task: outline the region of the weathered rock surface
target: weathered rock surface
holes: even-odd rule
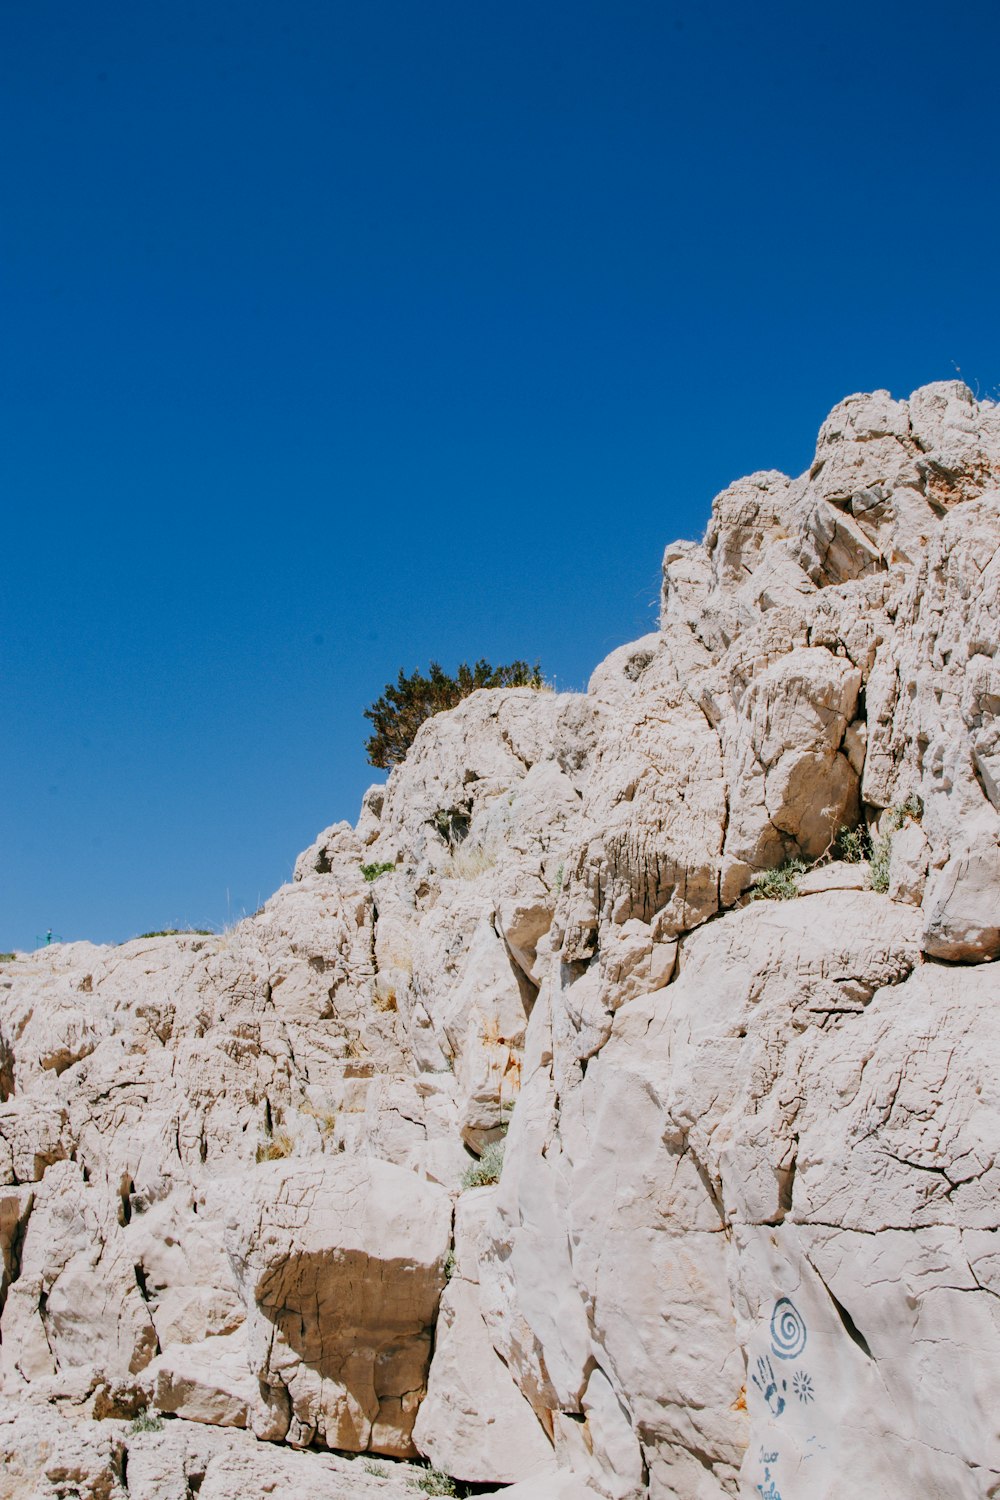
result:
[[[331,1448],[410,1455],[412,1423],[426,1387],[433,1329],[451,1236],[451,1207],[446,1190],[386,1162],[343,1158],[328,1164],[273,1162],[257,1170],[250,1183],[232,1183],[226,1241],[237,1285],[246,1307],[247,1360],[260,1385],[263,1409],[251,1422],[260,1437],[286,1438],[299,1447],[318,1441]]]
[[[806,475],[755,474],[717,497],[705,540],[666,549],[660,630],[610,654],[583,695],[519,689],[480,693],[423,725],[405,762],[365,797],[358,827],[332,826],[297,860],[294,881],[228,934],[58,945],[0,968],[0,1496],[92,1496],[96,1500],[412,1494],[414,1454],[472,1484],[511,1484],[510,1499],[746,1500],[985,1500],[1000,1494],[1000,1181],[1000,410],[951,381],[894,402],[886,393],[848,398],[828,417]],[[462,1171],[507,1132],[500,1183],[462,1194]],[[792,900],[750,900],[756,878],[792,860],[809,869],[774,885]],[[161,1431],[131,1426],[147,1406],[166,1414]]]
[[[442,1298],[436,1331],[434,1364],[426,1398],[421,1405],[414,1432],[414,1442],[437,1468],[464,1481],[513,1483],[542,1474],[551,1475],[555,1469],[551,1445],[508,1368],[497,1358],[480,1305],[478,1275],[485,1220],[491,1212],[494,1189],[482,1188],[462,1195],[456,1208],[454,1270]]]
[[[1,1500],[187,1500],[194,1495],[212,1500],[251,1500],[277,1494],[284,1500],[412,1500],[420,1470],[406,1464],[381,1467],[363,1460],[260,1444],[248,1433],[180,1421],[152,1422],[153,1431],[116,1419],[98,1421],[26,1400],[18,1405],[0,1402],[0,1446],[6,1459],[0,1473]]]

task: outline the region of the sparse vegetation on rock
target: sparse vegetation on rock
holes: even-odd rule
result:
[[[261,1163],[283,1159],[293,1155],[295,1148],[295,1140],[293,1136],[287,1129],[279,1127],[268,1137],[258,1145],[256,1152],[256,1162]]]
[[[139,939],[148,939],[172,936],[214,936],[210,929],[183,928],[185,929],[166,929],[149,931],[139,934]]]
[[[162,1431],[164,1424],[162,1416],[154,1411],[148,1410],[138,1414],[131,1422],[128,1429],[129,1433],[134,1435],[139,1433],[156,1432]]]
[[[853,864],[861,863],[870,858],[871,842],[867,828],[862,824],[854,828],[843,827],[839,830],[833,851],[835,857],[846,863]]]
[[[798,881],[800,876],[810,867],[800,859],[790,859],[778,867],[760,873],[754,877],[750,891],[750,900],[786,900],[795,898],[800,894]]]
[[[539,663],[532,666],[521,660],[495,667],[483,658],[471,666],[462,662],[453,677],[446,674],[438,663],[432,662],[427,676],[417,670],[407,676],[401,668],[397,681],[386,685],[383,695],[364,712],[375,728],[366,743],[366,750],[370,764],[379,769],[388,770],[402,761],[422,723],[429,717],[453,707],[479,688],[528,687],[539,689],[544,686]]]
[[[373,1002],[377,1010],[384,1013],[395,1012],[398,1007],[398,996],[395,983],[390,975],[378,974],[373,987]]]
[[[424,1474],[410,1481],[411,1488],[432,1497],[456,1497],[459,1492],[453,1479],[443,1471],[431,1468]]]
[[[882,816],[880,823],[881,831],[878,837],[869,839],[872,889],[883,894],[888,891],[893,836],[910,820],[918,821],[922,816],[922,800],[914,794],[903,802],[888,809]]]
[[[489,1143],[485,1146],[478,1160],[470,1165],[463,1174],[461,1186],[465,1190],[491,1185],[499,1181],[504,1157],[505,1141],[501,1139]]]

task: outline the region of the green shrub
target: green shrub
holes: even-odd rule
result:
[[[131,1435],[145,1432],[157,1432],[162,1430],[164,1425],[163,1418],[157,1412],[148,1410],[136,1416],[130,1424],[128,1430]]]
[[[441,1497],[456,1497],[458,1493],[454,1480],[441,1470],[430,1468],[422,1476],[409,1480],[409,1486],[430,1496]]]
[[[8,963],[13,962],[16,956],[14,952],[2,952],[0,955],[0,963]]]
[[[465,1190],[493,1184],[499,1180],[503,1164],[505,1141],[501,1139],[490,1143],[485,1147],[478,1160],[468,1167],[462,1177],[461,1186]]]
[[[455,1272],[457,1263],[455,1254],[452,1248],[446,1256],[443,1269],[445,1280],[450,1282]]]
[[[753,880],[750,891],[750,900],[783,899],[792,899],[799,895],[799,878],[808,868],[807,864],[798,859],[790,859],[780,867],[759,873]]]
[[[873,890],[880,893],[887,893],[889,885],[889,870],[891,854],[892,832],[886,832],[884,835],[872,841],[870,862],[871,884]]]
[[[854,864],[863,862],[871,856],[871,841],[867,828],[862,824],[855,828],[841,827],[837,835],[833,849],[835,857],[845,862]]]
[[[894,812],[900,816],[900,826],[902,826],[902,821],[909,818],[915,821],[920,821],[923,814],[923,807],[922,800],[917,794],[912,794],[894,808]]]
[[[169,936],[188,935],[214,935],[211,930],[187,928],[188,929],[167,929],[145,932],[138,935],[140,940]]]
[[[876,839],[871,840],[871,888],[880,893],[888,892],[892,840],[895,833],[901,829],[907,820],[919,821],[922,816],[923,808],[921,798],[912,794],[901,803],[889,808],[882,818],[882,834]]]
[[[388,1478],[388,1471],[384,1464],[367,1459],[363,1461],[363,1467],[366,1473],[374,1477],[384,1478]]]
[[[435,714],[451,708],[478,689],[509,687],[543,688],[540,666],[518,660],[508,665],[494,667],[484,658],[471,667],[466,662],[460,664],[454,677],[448,676],[436,662],[431,662],[428,677],[417,671],[408,676],[400,669],[396,683],[387,684],[383,695],[363,713],[375,728],[365,746],[370,765],[387,771],[403,760],[423,722]]]
[[[360,869],[365,881],[371,883],[384,874],[392,872],[396,867],[392,861],[381,863],[361,864]]]

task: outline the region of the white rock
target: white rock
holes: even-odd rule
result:
[[[888,893],[891,899],[920,906],[926,883],[930,845],[917,822],[910,822],[892,836],[890,852]]]
[[[596,1490],[573,1474],[564,1473],[530,1479],[500,1490],[488,1492],[488,1494],[508,1500],[600,1500],[601,1491]]]
[[[154,1359],[145,1372],[145,1383],[150,1395],[150,1403],[155,1409],[194,1421],[224,1427],[244,1427],[258,1400],[257,1383],[248,1368],[245,1333],[241,1330],[198,1342],[172,1345]]]
[[[0,1495],[5,1500],[51,1500],[80,1495],[81,1500],[126,1500],[127,1493],[119,1482],[124,1445],[119,1424],[64,1420],[48,1407],[35,1409],[19,1404],[0,1404],[0,1450],[5,1455],[0,1477]]]
[[[801,896],[819,894],[832,890],[864,890],[870,887],[870,870],[867,862],[853,864],[840,861],[834,861],[828,864],[810,870],[798,878],[798,889]]]
[[[1000,846],[988,835],[954,856],[930,879],[924,903],[926,915],[924,947],[931,956],[952,960],[979,961],[996,957],[1000,951]]]
[[[443,1293],[437,1327],[435,1350],[426,1396],[421,1405],[413,1433],[414,1445],[439,1469],[464,1481],[510,1483],[554,1470],[552,1448],[532,1410],[493,1347],[480,1310],[477,1285],[455,1275]]]
[[[247,1315],[247,1348],[250,1367],[260,1382],[269,1414],[253,1417],[257,1435],[286,1436],[299,1446],[319,1441],[334,1449],[412,1454],[410,1433],[424,1390],[450,1232],[450,1209],[446,1192],[404,1170],[378,1161],[344,1160],[316,1165],[279,1161],[260,1167],[249,1182],[232,1185],[226,1240]]]

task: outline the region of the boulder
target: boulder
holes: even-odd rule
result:
[[[954,961],[979,962],[1000,956],[1000,845],[991,837],[986,837],[957,853],[930,879],[923,905],[925,914],[924,949],[932,957]]]
[[[265,1410],[252,1418],[258,1436],[287,1439],[300,1447],[318,1442],[340,1450],[412,1454],[412,1425],[425,1390],[433,1332],[451,1234],[451,1213],[447,1192],[403,1169],[378,1161],[342,1160],[314,1166],[279,1160],[260,1167],[250,1180],[232,1185],[226,1242],[247,1317],[246,1332],[249,1367],[259,1382]]]
[[[246,1427],[248,1415],[258,1404],[258,1386],[248,1367],[245,1334],[241,1329],[234,1333],[191,1343],[173,1344],[154,1359],[146,1369],[144,1383],[148,1392],[150,1404],[157,1411],[220,1427]]]

